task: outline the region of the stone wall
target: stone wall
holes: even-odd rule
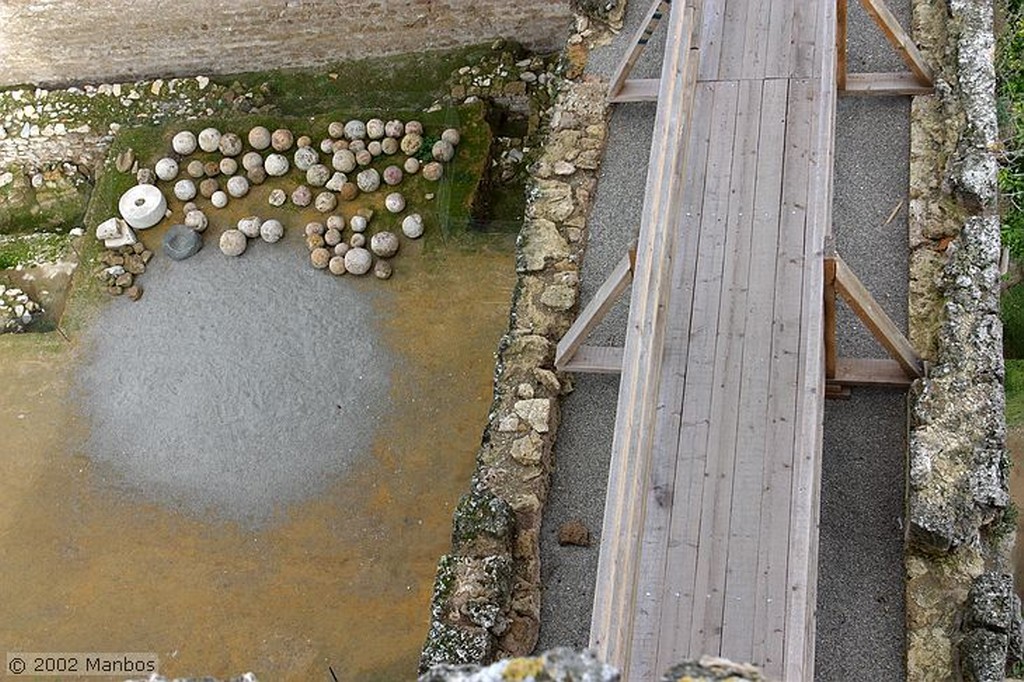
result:
[[[352,0],[233,0],[229,2],[205,0],[129,0],[125,2],[81,2],[77,0],[6,0],[0,4],[0,86],[137,79],[149,76],[234,73],[286,67],[315,66],[344,59],[446,48],[508,36],[535,50],[555,50],[562,45],[573,16],[567,0]]]
[[[918,98],[913,105],[911,185],[911,338],[932,364],[928,377],[912,391],[909,461],[907,578],[908,680],[1003,680],[1008,666],[1021,658],[1020,603],[1014,593],[1008,557],[1016,529],[1003,517],[1009,502],[1003,390],[1002,330],[999,318],[1000,240],[995,152],[998,148],[995,96],[993,13],[992,2],[974,0],[918,0],[915,9],[915,32],[939,76],[934,97]]]

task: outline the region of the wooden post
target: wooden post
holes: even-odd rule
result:
[[[837,355],[836,328],[836,294],[835,285],[836,263],[834,258],[826,258],[824,264],[824,311],[823,315],[825,354],[825,368],[826,380],[832,380],[836,377]]]
[[[555,367],[560,370],[566,369],[576,352],[582,345],[591,331],[601,322],[632,280],[633,266],[636,252],[632,248],[629,253],[622,258],[566,333],[558,343],[555,359]]]
[[[620,92],[633,67],[643,53],[653,33],[663,17],[670,9],[672,0],[655,0],[633,38],[629,48],[620,63],[611,82],[608,92],[608,99],[613,100]]]
[[[920,83],[930,86],[934,84],[934,79],[931,69],[913,41],[896,19],[883,0],[860,0],[863,6],[883,32],[890,43],[894,46]]]
[[[840,92],[845,91],[847,86],[847,12],[848,4],[847,0],[837,0],[837,30],[836,37],[837,59],[837,87]]]

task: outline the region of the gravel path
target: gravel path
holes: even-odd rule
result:
[[[141,281],[154,283],[136,304],[121,299],[103,307],[92,328],[78,384],[91,429],[87,453],[109,467],[111,483],[145,499],[174,503],[197,515],[210,514],[248,524],[263,524],[278,509],[311,497],[371,449],[377,418],[388,406],[388,379],[392,361],[377,341],[370,296],[375,294],[349,280],[342,287],[337,280],[308,266],[297,229],[273,247],[255,240],[242,258],[228,259],[216,248],[216,235],[206,234],[206,245],[194,258],[178,263],[158,255]]]
[[[817,678],[831,680],[904,679],[904,620],[901,525],[905,439],[905,395],[899,391],[861,390],[848,401],[829,401],[826,405],[819,569]],[[588,636],[619,378],[579,374],[574,391],[565,401],[555,452],[556,464],[542,531],[542,571],[544,586],[539,650],[557,645],[586,646]],[[900,325],[906,322],[907,282],[908,99],[841,99],[837,123],[837,154],[834,223],[839,251]],[[608,150],[601,173],[582,276],[581,302],[588,301],[636,235],[637,223],[627,217],[640,215],[655,106],[630,104],[613,108]],[[902,64],[856,2],[850,5],[850,70],[900,70]],[[588,70],[606,77],[615,68],[628,40],[648,8],[646,0],[630,0],[625,27],[616,42],[593,53]],[[881,357],[883,352],[845,309],[838,320],[842,354]],[[581,519],[591,530],[595,541],[591,548],[559,547],[556,541],[557,528],[569,519]],[[621,302],[592,339],[596,343],[622,343],[627,310]],[[657,76],[664,30],[659,30],[634,75]],[[909,25],[909,0],[895,0],[890,6],[905,25]],[[891,223],[884,225],[893,208],[903,199],[902,209]]]

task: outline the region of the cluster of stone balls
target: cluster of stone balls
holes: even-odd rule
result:
[[[363,210],[350,219],[348,226],[350,233],[346,241],[346,225],[343,216],[331,215],[324,222],[309,222],[305,228],[306,243],[310,253],[310,261],[314,268],[328,270],[335,275],[349,274],[362,275],[373,269],[375,277],[387,280],[393,272],[389,260],[397,254],[400,244],[398,236],[393,232],[386,230],[378,231],[367,240],[366,231],[373,215],[373,211]],[[422,217],[416,213],[405,216],[402,222],[402,232],[407,238],[416,239],[424,232]]]

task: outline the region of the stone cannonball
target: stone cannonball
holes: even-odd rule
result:
[[[345,226],[345,221],[343,216],[339,215],[330,215],[326,221],[326,229],[330,230],[331,229],[338,230],[339,232],[344,230]]]
[[[359,166],[363,167],[367,166],[371,164],[373,159],[373,155],[369,151],[365,150],[360,150],[355,153],[356,162]]]
[[[337,140],[333,140],[332,145],[332,151],[335,152],[347,149],[349,149],[349,141],[342,139]]]
[[[197,179],[205,175],[204,165],[202,161],[196,160],[190,161],[186,167],[186,173],[191,177]]]
[[[235,133],[228,132],[223,134],[220,139],[218,147],[221,154],[228,157],[234,157],[242,153],[243,145],[241,138]]]
[[[334,251],[335,255],[340,256],[344,256],[347,251],[351,248],[349,244],[343,241],[334,247]]]
[[[366,243],[366,237],[364,233],[356,233],[351,236],[349,240],[349,244],[351,248],[356,248],[365,247]]]
[[[219,247],[223,254],[227,256],[239,256],[243,254],[247,245],[247,240],[245,235],[238,230],[234,229],[229,229],[222,232],[219,242]]]
[[[366,149],[366,142],[363,140],[351,140],[347,148],[351,150],[354,153]]]
[[[265,181],[267,176],[265,171],[261,166],[247,171],[246,176],[251,185],[260,185]]]
[[[367,150],[371,156],[375,158],[379,156],[383,153],[382,150],[381,141],[375,140],[370,142],[367,146]]]
[[[323,223],[314,221],[307,223],[304,229],[304,233],[306,236],[317,235],[324,236],[326,229]]]
[[[183,204],[182,211],[184,215],[190,212],[198,209],[197,204],[193,201],[188,201]]]
[[[359,188],[355,183],[349,182],[345,182],[342,186],[339,195],[342,201],[350,201],[355,199],[359,194]]]
[[[390,156],[395,154],[399,151],[400,147],[399,141],[390,137],[386,137],[381,142],[381,149],[384,154]]]
[[[324,235],[324,241],[327,246],[334,247],[342,241],[342,234],[338,229],[332,228],[326,231]]]
[[[283,225],[280,221],[273,219],[264,221],[260,226],[259,235],[266,243],[275,243],[283,237],[284,233],[284,229]]]
[[[373,259],[371,253],[365,249],[360,247],[351,248],[344,256],[346,270],[350,273],[356,275],[364,275],[369,271],[373,263]]]
[[[325,245],[324,238],[320,235],[314,234],[306,236],[306,244],[309,251],[311,252],[319,248],[323,248]]]
[[[436,161],[425,164],[422,168],[422,176],[429,181],[439,181],[443,175],[443,165]]]
[[[319,146],[320,151],[325,154],[332,154],[334,150],[333,147],[333,142],[330,138],[326,138],[320,141]]]
[[[325,165],[317,163],[309,167],[306,171],[306,180],[309,185],[316,187],[324,187],[331,178],[332,172]]]
[[[172,139],[172,148],[175,153],[185,156],[194,153],[197,147],[197,142],[196,137],[191,131],[183,130],[174,135]]]
[[[137,229],[147,229],[154,226],[164,218],[167,207],[166,200],[160,190],[153,185],[141,184],[133,187],[126,191],[119,199],[118,208],[121,215],[130,227]],[[190,180],[178,181],[192,184]],[[184,197],[183,201],[194,197]]]
[[[301,171],[306,171],[313,165],[318,163],[319,159],[317,152],[311,147],[299,147],[294,154],[294,163],[296,168]]]
[[[343,149],[334,153],[332,159],[332,165],[335,170],[345,173],[352,172],[356,166],[355,154],[351,151],[347,149]]]
[[[223,191],[218,190],[210,198],[211,204],[218,209],[226,207],[229,201],[228,195]]]
[[[314,206],[318,212],[324,213],[328,213],[334,210],[337,206],[337,196],[332,192],[321,192],[315,197]]]
[[[219,162],[209,161],[203,164],[204,174],[208,177],[215,177],[220,174],[220,166]]]
[[[198,145],[201,150],[205,152],[214,152],[218,150],[221,138],[221,132],[215,128],[210,127],[202,130],[198,136]]]
[[[381,185],[380,175],[376,169],[370,168],[359,172],[356,183],[361,191],[369,193],[377,190]]]
[[[293,145],[294,141],[294,137],[291,131],[287,129],[282,128],[274,131],[271,136],[271,145],[275,151],[282,152],[289,150]]]
[[[388,137],[397,139],[402,137],[405,133],[405,126],[403,122],[396,119],[388,121],[385,125],[385,135]]]
[[[219,182],[213,178],[206,178],[199,183],[199,194],[205,198],[209,199],[214,193],[220,189]]]
[[[345,138],[349,140],[361,140],[365,138],[367,133],[366,124],[359,120],[350,120],[345,124],[344,131]]]
[[[311,263],[315,269],[324,269],[328,267],[329,262],[333,255],[331,251],[325,248],[322,247],[312,250],[310,257]]]
[[[403,172],[397,165],[391,165],[384,169],[382,176],[384,183],[390,186],[394,186],[400,184],[403,178]]]
[[[341,172],[335,171],[328,181],[325,183],[325,187],[331,191],[340,192],[347,181],[347,175]]]
[[[159,160],[155,165],[155,171],[156,175],[160,180],[167,181],[173,180],[179,174],[179,164],[172,158],[166,157]]]
[[[344,123],[339,121],[334,121],[329,124],[328,129],[328,135],[332,138],[336,139],[340,138],[344,136]]]
[[[265,170],[268,176],[275,177],[280,177],[286,175],[289,169],[289,163],[286,157],[280,154],[272,153],[267,156],[264,165]]]
[[[385,205],[388,211],[395,214],[402,212],[406,206],[406,201],[403,195],[398,192],[393,192],[388,194],[385,200]]]
[[[378,118],[374,118],[366,121],[366,134],[369,139],[374,140],[379,140],[385,136],[385,125],[384,121]]]
[[[236,175],[228,179],[226,186],[227,192],[231,197],[238,198],[244,197],[248,192],[250,187],[247,179],[244,176]]]
[[[272,206],[279,207],[284,205],[287,200],[287,195],[285,191],[279,188],[276,188],[271,191],[268,197],[268,203]]]
[[[176,198],[183,201],[188,201],[194,199],[196,196],[196,187],[194,181],[190,179],[181,179],[175,183],[173,191]]]
[[[408,157],[405,161],[403,166],[406,173],[412,174],[416,174],[420,169],[421,165],[419,160],[415,157]]]
[[[358,233],[364,232],[368,226],[368,220],[365,216],[359,215],[351,217],[350,223],[350,227],[353,232]]]
[[[310,147],[312,144],[312,139],[307,135],[302,135],[296,139],[295,143],[297,147]]]
[[[374,275],[377,279],[386,280],[392,276],[393,272],[393,267],[390,262],[383,260],[378,260],[374,266]]]
[[[262,155],[254,151],[252,151],[245,154],[242,158],[242,166],[247,172],[257,168],[263,169],[263,159]]]
[[[196,210],[185,212],[184,224],[191,229],[200,233],[204,232],[208,226],[208,220],[206,216],[202,211]]]
[[[234,175],[238,170],[238,163],[233,157],[223,157],[218,164],[221,174],[229,176]]]
[[[453,146],[456,146],[460,143],[461,135],[458,129],[453,128],[449,128],[444,130],[441,136],[441,140],[447,142]]]
[[[237,229],[248,238],[253,239],[259,237],[261,233],[261,219],[255,215],[241,218],[237,223]]]
[[[424,223],[421,215],[416,212],[405,217],[402,222],[401,228],[404,235],[411,239],[416,239],[422,236],[424,232]]]
[[[373,235],[370,241],[370,250],[376,255],[381,258],[391,258],[398,252],[400,243],[398,237],[393,232],[387,231],[382,231]]]
[[[304,185],[300,185],[291,193],[291,200],[294,205],[301,207],[306,207],[312,202],[313,198],[312,193],[308,186]]]
[[[261,151],[267,149],[271,144],[271,133],[265,126],[256,126],[249,131],[248,136],[248,140],[249,144],[253,149]]]
[[[421,136],[424,134],[424,127],[422,123],[417,120],[406,122],[405,127],[405,134],[415,134]]]
[[[454,157],[455,151],[454,146],[450,143],[444,140],[438,140],[432,147],[431,153],[434,159],[441,162],[449,162]]]
[[[331,273],[339,276],[344,274],[347,272],[343,256],[335,255],[330,259],[328,267]]]
[[[414,156],[421,148],[423,143],[423,139],[419,134],[413,133],[407,133],[402,139],[400,145],[402,152],[409,156]]]

